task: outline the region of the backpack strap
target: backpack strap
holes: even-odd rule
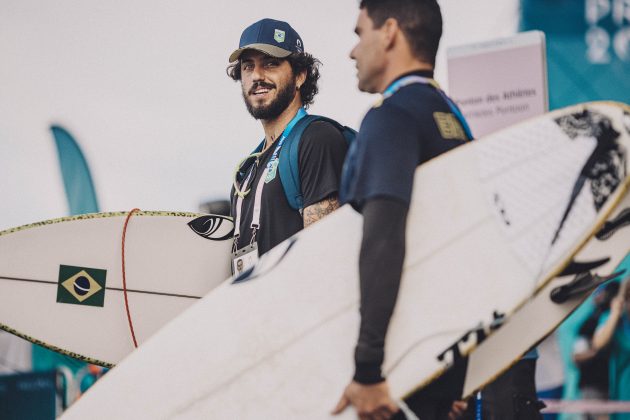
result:
[[[352,142],[356,136],[356,131],[348,127],[342,125],[336,121],[323,116],[313,115],[307,115],[300,120],[295,126],[285,141],[280,151],[278,167],[280,178],[286,197],[291,208],[302,212],[303,208],[303,196],[301,188],[301,181],[299,171],[299,144],[303,134],[310,124],[316,121],[324,121],[333,125],[341,132],[348,143]]]

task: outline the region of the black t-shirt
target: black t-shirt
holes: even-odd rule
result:
[[[373,107],[366,115],[362,122],[358,136],[350,151],[344,172],[342,192],[343,202],[352,204],[356,209],[361,209],[367,200],[375,198],[393,198],[409,206],[415,170],[417,166],[440,154],[464,143],[468,139],[459,121],[444,98],[436,88],[427,84],[414,83],[401,88],[380,104]],[[432,72],[420,71],[411,74],[432,78]]]
[[[298,162],[301,186],[305,208],[321,201],[329,196],[338,194],[342,168],[347,148],[347,143],[340,131],[330,123],[323,121],[317,121],[310,124],[303,133],[298,150]],[[261,200],[260,228],[255,236],[260,256],[278,244],[304,228],[302,215],[288,204],[278,170],[275,175],[264,187]],[[250,244],[252,237],[252,220],[256,189],[264,170],[271,158],[276,147],[275,143],[260,156],[258,163],[253,165],[254,177],[248,188],[252,189],[243,200],[239,239],[237,245],[239,249]],[[232,189],[231,210],[232,217],[236,216],[236,196]]]

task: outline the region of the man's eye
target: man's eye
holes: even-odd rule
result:
[[[265,66],[268,67],[275,67],[279,65],[278,61],[274,61],[276,60],[272,61],[269,61],[265,63]]]

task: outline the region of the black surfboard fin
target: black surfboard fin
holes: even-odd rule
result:
[[[558,276],[565,276],[576,275],[588,272],[605,264],[609,262],[610,258],[605,258],[586,262],[580,262],[573,260],[564,269]]]
[[[593,274],[589,272],[578,274],[574,280],[567,284],[553,289],[550,294],[550,297],[553,302],[557,304],[561,304],[572,298],[583,296],[585,294],[589,293],[602,284],[606,282],[617,278],[625,274],[626,270],[621,270],[610,275],[602,277],[596,274]]]
[[[619,230],[626,226],[630,225],[630,208],[626,208],[620,212],[616,218],[612,220],[606,221],[601,229],[595,235],[596,238],[601,241],[605,241],[611,237]]]

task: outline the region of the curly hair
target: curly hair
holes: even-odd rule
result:
[[[305,82],[299,88],[302,104],[304,108],[308,108],[313,103],[315,95],[319,92],[317,84],[320,77],[319,67],[322,63],[310,54],[306,53],[294,53],[285,58],[289,63],[295,76],[305,70],[306,76]],[[235,81],[241,81],[241,63],[240,59],[238,61],[229,65],[226,70],[227,75]]]

